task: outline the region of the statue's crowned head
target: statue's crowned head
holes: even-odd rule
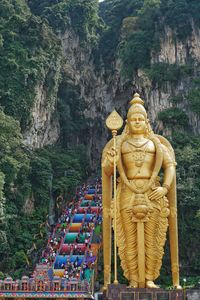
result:
[[[139,94],[137,93],[135,93],[133,98],[130,102],[131,106],[128,111],[127,118],[128,119],[134,114],[142,114],[145,118],[146,121],[147,119],[147,115],[146,111],[144,107],[144,101],[141,99]]]
[[[129,134],[142,134],[147,135],[149,134],[151,130],[148,120],[146,111],[144,107],[144,102],[140,97],[140,95],[136,93],[133,98],[130,102],[131,106],[128,111],[127,118],[127,122],[128,130]]]

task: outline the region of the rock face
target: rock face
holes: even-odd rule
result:
[[[105,77],[105,66],[102,65],[102,68],[100,72],[96,70],[91,48],[87,46],[81,47],[79,39],[73,31],[66,31],[64,35],[60,37],[62,44],[63,53],[65,64],[62,66],[70,85],[79,86],[80,88],[80,97],[86,102],[86,108],[83,113],[85,117],[90,120],[89,131],[85,143],[89,146],[87,147],[91,165],[95,165],[97,160],[99,160],[103,146],[104,146],[109,135],[109,131],[105,127],[105,120],[109,113],[115,108],[119,110],[124,115],[126,110],[128,101],[132,95],[130,87],[129,91],[125,89],[125,83],[120,76],[120,62],[116,60],[116,64],[113,68],[113,74]],[[66,89],[68,88],[66,84]]]
[[[36,92],[36,96],[35,98],[34,105],[31,111],[32,120],[32,124],[28,131],[24,133],[24,140],[26,145],[30,146],[35,149],[43,147],[44,145],[53,144],[56,142],[59,136],[60,129],[58,121],[52,117],[55,110],[55,104],[49,107],[49,100],[47,94],[43,85],[35,87]]]
[[[61,66],[60,57],[58,57],[57,61],[52,63],[48,71],[44,71],[43,77],[43,81],[35,87],[35,97],[33,106],[31,109],[31,120],[30,125],[24,133],[24,143],[28,146],[34,149],[40,148],[46,145],[53,144],[58,140],[60,132],[60,126],[58,120],[55,116],[57,101],[57,95],[59,83]],[[50,84],[46,83],[50,80]]]
[[[176,95],[181,94],[183,97],[183,101],[177,105],[179,107],[187,113],[189,120],[189,124],[195,134],[200,134],[200,115],[190,111],[187,95],[191,85],[192,78],[186,77],[181,79],[176,86],[176,89],[174,89],[174,85],[168,83],[162,88],[153,88],[151,82],[148,82],[148,78],[145,78],[144,74],[139,74],[140,81],[144,81],[138,83],[138,89],[143,87],[144,91],[144,96],[150,111],[151,118],[153,123],[159,111],[160,111],[173,105],[169,100],[172,95]],[[151,63],[153,64],[161,62],[162,63],[174,64],[178,66],[183,66],[191,63],[194,73],[199,74],[200,48],[200,30],[192,24],[192,35],[185,42],[174,40],[173,35],[173,31],[169,27],[165,27],[165,33],[164,38],[161,39],[161,48],[159,53],[155,55],[152,55]]]
[[[80,96],[86,102],[86,108],[83,113],[85,117],[90,119],[89,131],[85,141],[88,146],[88,154],[89,152],[92,166],[99,157],[109,135],[108,131],[105,127],[105,119],[110,112],[115,108],[125,118],[128,105],[134,91],[138,91],[145,101],[151,123],[156,131],[163,131],[162,123],[156,121],[158,113],[164,109],[172,106],[170,100],[171,96],[181,94],[184,100],[180,103],[176,105],[188,114],[189,124],[193,129],[195,133],[200,133],[200,117],[195,113],[190,111],[187,96],[191,82],[191,78],[187,76],[179,80],[175,86],[168,81],[160,88],[150,80],[143,70],[139,70],[132,80],[127,80],[120,75],[121,65],[120,61],[116,60],[110,73],[106,72],[106,66],[101,65],[100,71],[96,71],[91,46],[87,45],[82,46],[78,37],[71,28],[58,37],[61,41],[63,54],[62,77],[64,73],[68,83],[68,85],[79,86]],[[36,86],[36,92],[35,103],[32,109],[32,125],[24,135],[26,143],[34,148],[38,148],[48,144],[55,143],[59,136],[60,129],[58,121],[54,115],[56,108],[56,94],[58,90],[58,79],[54,80],[53,92],[50,99],[43,84]],[[172,30],[168,27],[165,28],[165,34],[161,41],[160,53],[152,54],[151,64],[162,63],[175,64],[179,66],[183,65],[192,64],[194,72],[198,73],[198,63],[200,59],[200,31],[193,26],[193,31],[191,37],[184,42],[178,41],[174,41]],[[55,73],[55,77],[59,78],[60,70],[59,66]],[[157,122],[157,127],[153,126]],[[66,83],[66,89],[69,87]]]
[[[80,86],[81,94],[87,104],[87,108],[84,112],[84,115],[92,120],[90,127],[88,146],[88,150],[91,155],[91,162],[95,161],[100,155],[102,148],[105,144],[109,134],[108,130],[105,127],[105,120],[108,114],[115,108],[125,117],[129,102],[135,90],[139,91],[145,100],[150,120],[156,132],[161,131],[165,134],[169,134],[169,129],[163,130],[162,122],[158,122],[157,117],[158,113],[164,109],[171,107],[172,103],[169,100],[172,95],[176,95],[180,93],[185,100],[178,105],[182,110],[187,111],[189,122],[195,133],[200,133],[200,119],[198,115],[188,109],[188,102],[186,96],[190,87],[190,78],[183,78],[178,82],[175,90],[173,85],[169,82],[159,88],[153,84],[144,71],[139,70],[132,81],[124,79],[120,74],[121,66],[118,59],[113,67],[112,74],[105,76],[105,66],[102,65],[101,72],[96,72],[90,48],[81,49],[78,38],[71,32],[67,32],[61,37],[64,57],[65,57],[65,70],[69,77],[73,80],[74,84]],[[200,32],[193,27],[193,32],[191,37],[185,42],[173,42],[173,31],[169,28],[165,28],[166,35],[161,41],[161,45],[160,52],[155,55],[152,54],[152,65],[156,63],[164,63],[180,65],[185,65],[193,59],[194,70],[197,70],[197,63],[199,59],[200,52],[198,46],[200,42]]]
[[[34,203],[35,205],[35,201],[33,193],[32,194],[32,195],[26,199],[23,207],[23,212],[24,210],[25,214],[30,215],[34,212],[35,207]]]
[[[181,65],[188,63],[191,59],[194,61],[194,65],[195,67],[198,63],[200,59],[200,49],[199,51],[200,43],[200,30],[192,24],[192,32],[191,37],[184,42],[181,41],[173,38],[173,32],[171,28],[167,26],[165,26],[165,34],[163,38],[161,40],[161,49],[159,53],[153,57],[152,58],[152,63],[161,62],[166,62],[170,64],[174,64],[175,63]]]

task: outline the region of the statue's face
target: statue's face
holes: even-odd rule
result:
[[[146,132],[146,122],[145,118],[142,114],[138,113],[134,113],[136,114],[132,114],[128,119],[128,124],[130,132],[133,133],[138,134],[142,134]]]

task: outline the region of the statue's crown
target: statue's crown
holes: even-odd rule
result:
[[[130,102],[131,106],[128,111],[127,117],[130,117],[131,115],[136,113],[141,114],[145,116],[145,118],[147,118],[147,114],[145,109],[144,106],[144,101],[141,99],[139,94],[137,93],[135,93],[133,98]]]
[[[144,105],[144,101],[141,99],[139,94],[137,93],[135,93],[132,100],[130,102],[131,105],[136,104],[140,104]]]

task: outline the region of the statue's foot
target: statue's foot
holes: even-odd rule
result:
[[[136,281],[132,280],[129,282],[129,284],[128,288],[138,288],[138,283]]]
[[[175,285],[175,288],[179,290],[183,289],[182,288],[182,286],[180,285]]]
[[[146,281],[146,288],[159,288],[158,284],[157,286],[153,281]]]

